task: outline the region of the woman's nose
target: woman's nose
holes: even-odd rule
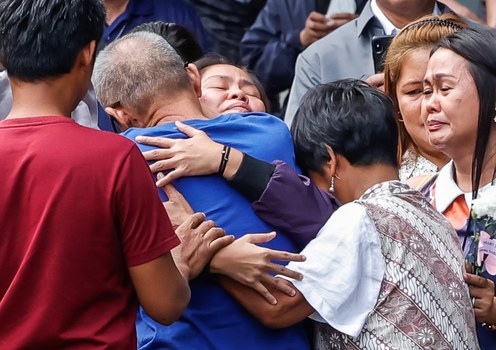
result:
[[[424,96],[424,105],[427,112],[428,113],[430,114],[438,112],[440,110],[440,106],[439,101],[435,93],[432,93],[432,94],[428,96]]]
[[[235,99],[237,99],[245,101],[247,100],[247,95],[243,90],[238,87],[237,87],[230,89],[230,98]]]

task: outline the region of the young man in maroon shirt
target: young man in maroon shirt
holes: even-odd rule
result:
[[[183,276],[176,267],[169,251],[180,243],[157,195],[153,179],[141,154],[132,142],[116,135],[82,127],[70,119],[70,115],[87,90],[93,66],[96,44],[103,30],[105,14],[101,0],[0,0],[0,61],[9,74],[15,102],[6,120],[0,122],[0,257],[0,348],[16,349],[21,348],[53,349],[57,348],[126,349],[136,348],[135,320],[138,303],[158,322],[170,324],[179,317],[189,301],[188,275]]]

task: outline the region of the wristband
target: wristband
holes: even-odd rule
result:
[[[230,153],[231,147],[224,145],[223,149],[221,153],[221,160],[217,174],[221,176],[223,176],[224,173],[229,159],[229,155]]]

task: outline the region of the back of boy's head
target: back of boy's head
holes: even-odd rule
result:
[[[98,42],[103,32],[105,20],[105,9],[101,0],[0,0],[0,61],[7,70],[9,75],[23,81],[30,82],[56,77],[70,72],[78,55],[84,47],[92,41]]]

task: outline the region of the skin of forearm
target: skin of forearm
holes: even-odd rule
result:
[[[276,329],[288,327],[302,321],[313,313],[314,309],[310,306],[301,293],[297,291],[296,295],[292,297],[274,289],[269,288],[269,291],[274,295],[277,300],[277,304],[273,305],[269,303],[258,293],[252,289],[245,286],[227,277],[221,276],[219,280],[222,287],[235,299],[251,314],[267,327]]]

